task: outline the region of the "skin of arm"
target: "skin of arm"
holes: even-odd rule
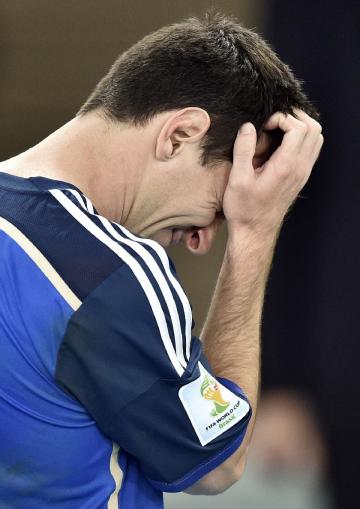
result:
[[[239,132],[234,148],[234,162],[224,197],[223,206],[228,228],[228,240],[219,276],[209,311],[201,336],[204,346],[204,351],[216,375],[232,380],[240,386],[249,399],[253,413],[247,432],[240,448],[221,465],[205,476],[186,491],[192,494],[217,494],[224,491],[240,478],[243,473],[255,419],[260,377],[260,339],[262,310],[266,285],[276,242],[285,214],[308,179],[318,156],[323,142],[320,125],[303,112],[297,111],[295,116],[276,113],[267,122],[265,129],[270,130],[279,128],[285,133],[281,145],[262,166],[254,169],[253,162],[257,142],[255,128],[250,124],[245,124]]]

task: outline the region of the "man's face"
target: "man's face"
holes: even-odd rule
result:
[[[205,254],[210,249],[218,229],[221,224],[225,219],[222,212],[222,202],[232,166],[232,162],[224,161],[214,166],[201,166],[198,162],[198,157],[184,161],[178,169],[179,177],[175,184],[171,186],[166,194],[170,198],[167,200],[163,199],[159,212],[163,211],[163,219],[153,225],[147,235],[161,244],[165,248],[172,244],[184,243],[189,250],[196,254]],[[263,132],[259,137],[253,162],[254,168],[260,167],[277,146],[267,132]]]
[[[201,161],[203,153],[202,143],[210,125],[210,119],[206,111],[196,107],[189,107],[181,110],[176,110],[159,114],[152,119],[141,134],[143,151],[139,153],[142,158],[139,165],[147,169],[141,173],[140,184],[136,191],[136,198],[124,226],[146,238],[154,239],[165,248],[173,244],[184,243],[189,250],[196,254],[205,254],[210,249],[219,226],[224,219],[222,212],[222,204],[232,165],[228,160],[202,166]],[[254,168],[260,166],[270,147],[266,135],[262,135],[259,139],[254,159]]]
[[[201,166],[196,158],[195,162],[182,167],[175,186],[171,186],[166,195],[167,199],[163,200],[161,205],[158,209],[158,221],[146,232],[147,236],[158,242],[165,248],[173,244],[184,243],[189,250],[195,254],[205,254],[210,249],[217,231],[224,218],[222,212],[222,202],[231,167],[231,162],[223,162],[211,167]]]

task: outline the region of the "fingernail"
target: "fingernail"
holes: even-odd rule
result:
[[[253,127],[251,123],[248,122],[244,124],[243,125],[240,130],[240,133],[243,134],[250,134],[252,131]]]

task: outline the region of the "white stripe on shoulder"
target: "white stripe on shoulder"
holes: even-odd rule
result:
[[[168,257],[164,249],[157,242],[150,239],[146,239],[140,238],[133,234],[120,224],[115,223],[123,233],[127,237],[140,245],[142,244],[147,245],[155,251],[160,259],[168,278],[177,293],[184,310],[185,322],[186,353],[186,358],[190,360],[191,333],[192,325],[192,312],[189,301],[179,282],[171,271]],[[87,210],[91,213],[93,213],[93,207],[90,200],[86,197],[87,205]],[[99,220],[106,219],[99,215],[95,215],[101,219]],[[111,225],[112,223],[107,220],[106,221]],[[89,207],[90,203],[92,212]],[[82,206],[82,202],[78,200]]]
[[[179,376],[183,375],[184,369],[175,352],[172,342],[170,338],[165,316],[158,298],[154,289],[142,267],[137,260],[108,235],[104,232],[61,191],[57,189],[48,190],[60,204],[85,228],[120,257],[129,267],[139,282],[147,298],[153,312],[165,349],[172,364]]]
[[[120,224],[115,223],[121,230],[121,231],[131,239],[141,244],[147,245],[155,251],[159,257],[165,270],[167,275],[178,295],[183,307],[185,319],[186,352],[186,356],[189,361],[190,358],[191,333],[192,329],[192,310],[188,299],[178,280],[174,276],[171,270],[168,257],[164,249],[154,240],[142,238],[141,239],[133,234]]]
[[[183,367],[186,367],[187,363],[184,357],[184,344],[179,316],[176,304],[168,283],[158,265],[153,257],[142,245],[119,234],[112,225],[111,222],[102,216],[96,214],[92,214],[98,218],[112,237],[121,243],[128,246],[136,252],[143,260],[147,265],[155,278],[159,286],[169,310],[171,320],[173,325],[175,341],[176,353],[179,360]],[[79,200],[80,205],[83,203]]]
[[[80,193],[76,190],[72,189],[68,189],[76,198],[81,205],[85,208],[85,202],[83,198]]]
[[[86,201],[86,205],[87,209],[90,213],[94,214],[94,209],[92,204],[90,200],[84,195],[84,197]]]

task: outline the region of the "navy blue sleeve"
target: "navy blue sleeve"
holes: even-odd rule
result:
[[[189,335],[189,305],[184,305],[184,297],[162,266],[162,283],[149,271],[145,270],[140,274],[124,264],[89,294],[70,321],[57,357],[56,379],[61,387],[78,399],[92,416],[103,433],[136,458],[149,481],[162,491],[182,491],[220,464],[241,445],[251,414],[250,404],[238,386],[224,379],[216,379],[203,355],[200,340]]]

